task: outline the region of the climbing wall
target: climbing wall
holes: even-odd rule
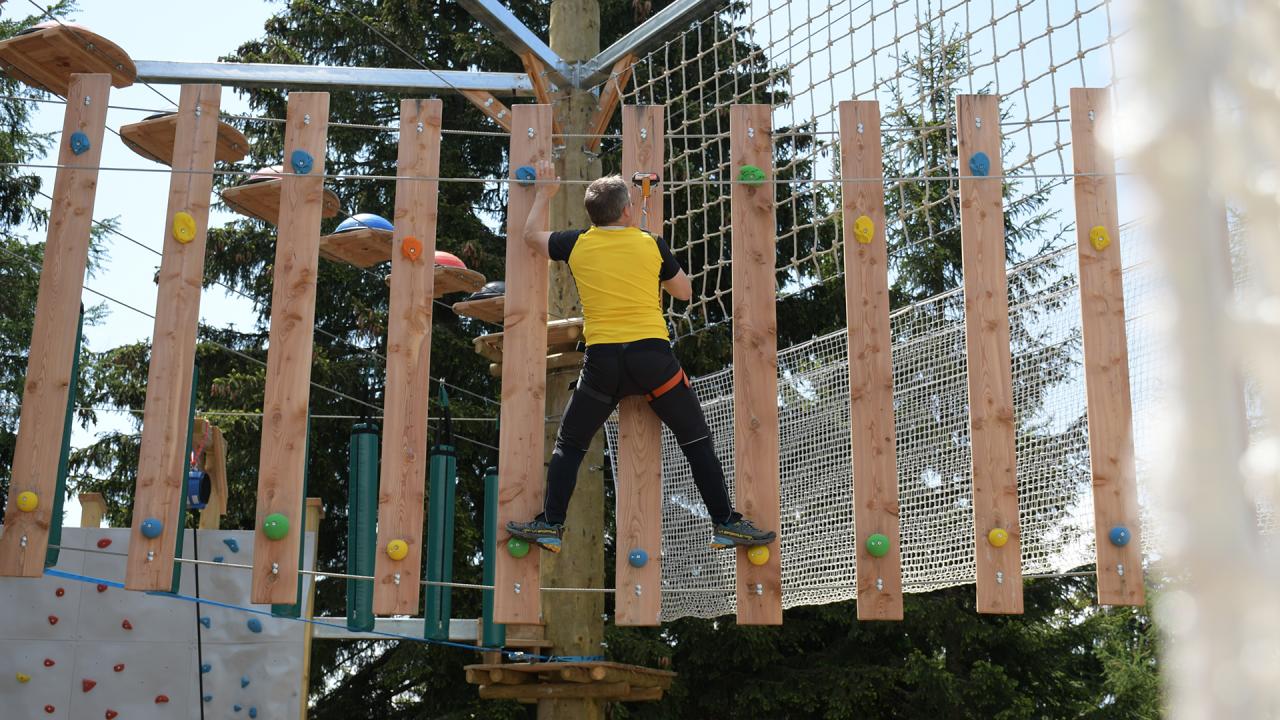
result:
[[[113,585],[124,580],[129,529],[68,529],[63,530],[62,551],[55,571],[105,582],[48,575],[38,579],[0,578],[0,692],[5,720],[105,718],[138,719],[200,718],[203,704],[206,717],[297,718],[301,711],[304,623],[203,603],[125,590]],[[200,599],[269,613],[271,607],[248,604],[251,575],[247,569],[201,565],[199,571]],[[247,531],[200,531],[198,558],[225,564],[252,564],[254,533]],[[183,563],[180,595],[195,598],[195,566]],[[306,535],[304,567],[313,566],[314,534]],[[189,529],[183,543],[185,557],[191,557],[195,541]],[[201,634],[202,658],[198,656],[197,628]]]

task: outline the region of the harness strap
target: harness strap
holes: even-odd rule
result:
[[[689,386],[689,381],[682,368],[669,379],[657,388],[645,396],[647,401],[651,403],[676,387],[683,381],[686,386]]]

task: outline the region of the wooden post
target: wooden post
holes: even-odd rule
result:
[[[508,224],[506,256],[506,300],[504,312],[504,356],[501,399],[499,469],[499,531],[510,521],[528,521],[541,511],[545,477],[543,462],[543,399],[546,391],[547,307],[547,262],[523,242],[523,229],[534,199],[535,189],[514,183],[517,168],[551,158],[551,106],[542,105],[516,105],[513,111],[513,129],[511,137]],[[535,546],[525,558],[514,558],[504,549],[498,550],[495,572],[494,618],[500,624],[540,624],[539,551]],[[541,218],[537,226],[547,227],[547,218]]]
[[[186,484],[190,406],[214,160],[218,134],[221,86],[215,85],[184,85],[181,90],[174,145],[168,205],[163,227],[162,257],[142,430],[125,585],[129,590],[166,591],[171,588],[175,547],[182,528],[178,520]],[[143,524],[159,522],[160,534],[150,539],[144,534]]]
[[[730,113],[732,189],[731,196],[732,251],[735,468],[737,510],[756,522],[759,527],[778,531],[780,537],[768,547],[769,559],[759,567],[749,562],[745,548],[737,551],[737,616],[739,624],[774,625],[782,623],[780,550],[781,544],[779,481],[779,429],[777,391],[776,289],[775,280],[776,231],[771,110],[769,105],[734,105]],[[753,186],[736,180],[746,164],[763,170],[764,181]]]
[[[846,101],[840,103],[841,165],[844,178],[842,203],[850,399],[853,487],[856,539],[857,616],[859,620],[901,620],[903,616],[900,555],[899,510],[890,323],[879,102],[874,101]]]
[[[287,173],[281,181],[281,211],[274,269],[272,303],[257,500],[257,515],[251,603],[292,605],[298,601],[297,571],[302,531],[303,488],[305,480],[308,413],[323,185],[329,101],[328,93],[292,92],[288,98],[284,151]],[[264,530],[264,521],[271,515],[283,516],[288,525],[280,540],[270,540]],[[294,167],[293,159],[310,160],[309,173]]]
[[[383,442],[378,513],[378,550],[375,561],[374,608],[375,615],[414,615],[420,599],[428,428],[429,379],[437,215],[438,181],[409,179],[439,175],[441,100],[402,100],[393,238]],[[407,553],[400,561],[391,558],[388,548],[396,540],[407,544]]]
[[[991,95],[961,95],[957,97],[959,160],[960,179],[962,258],[963,262],[969,404],[971,419],[973,498],[976,540],[977,610],[982,613],[1018,614],[1023,611],[1012,378],[1004,229],[999,97]]]
[[[106,509],[103,497],[100,493],[87,492],[79,494],[78,499],[82,508],[80,526],[82,528],[96,529],[101,527]]]
[[[0,576],[39,577],[43,572],[51,523],[62,519],[52,517],[73,361],[71,349],[75,346],[80,315],[80,301],[87,261],[92,217],[111,80],[108,74],[72,74],[68,93],[44,257],[25,381],[4,526],[0,539]],[[17,498],[24,493],[33,493],[38,503],[32,511],[19,511]],[[83,150],[77,155],[72,145]]]
[[[1109,121],[1110,103],[1107,89],[1072,88],[1070,92],[1072,142],[1084,357],[1097,560],[1098,602],[1109,605],[1143,605],[1144,593],[1132,417],[1121,254],[1114,159],[1109,149],[1098,138],[1099,131]]]
[[[661,616],[662,481],[661,423],[642,397],[634,396],[621,400],[619,411],[619,451],[616,488],[616,581],[615,612],[617,625],[659,625]],[[622,106],[623,135],[622,176],[628,183],[636,172],[663,172],[664,162],[665,106]],[[647,232],[660,236],[663,230],[664,206],[661,184],[651,187],[646,224]],[[641,188],[632,186],[632,202],[637,213],[645,204]],[[634,567],[628,558],[633,550],[644,552],[648,559],[639,567]]]
[[[210,425],[211,441],[204,449],[203,468],[210,476],[211,484],[211,491],[208,505],[200,512],[199,529],[219,529],[221,518],[226,512],[228,499],[226,445],[222,431],[218,427]],[[197,419],[196,437],[201,437],[200,423],[208,420]]]
[[[302,682],[300,708],[300,720],[307,720],[309,716],[308,700],[311,681],[310,675],[311,665],[311,650],[315,625],[311,623],[305,623],[304,638],[304,646],[302,652]],[[306,500],[305,523],[305,532],[313,533],[315,550],[313,554],[310,570],[316,570],[319,552],[319,539],[320,522],[325,516],[322,499],[310,496]],[[314,618],[315,582],[314,576],[309,591],[303,600],[302,617],[306,619]]]

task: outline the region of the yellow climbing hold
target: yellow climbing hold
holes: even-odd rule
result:
[[[861,244],[869,244],[872,242],[875,230],[874,222],[866,215],[861,215],[854,221],[854,234],[857,241]]]
[[[394,561],[398,561],[403,560],[407,556],[409,548],[407,543],[403,540],[397,539],[389,542],[386,548],[386,552],[389,558]]]
[[[180,243],[186,244],[190,242],[194,239],[196,232],[196,223],[194,217],[189,213],[181,211],[174,215],[172,230],[173,237]]]
[[[26,512],[33,512],[39,507],[39,500],[37,494],[31,491],[25,491],[18,494],[16,501],[19,510]]]
[[[29,675],[20,672],[16,674],[16,678],[18,682],[24,684],[29,682],[31,678]]]
[[[1096,251],[1101,251],[1107,248],[1111,243],[1108,231],[1104,226],[1099,225],[1093,227],[1089,232],[1090,242]]]
[[[1009,534],[1004,528],[994,528],[989,532],[987,537],[990,544],[995,547],[999,548],[1005,546],[1009,539]]]
[[[747,554],[748,560],[752,565],[761,566],[768,562],[770,556],[769,547],[762,545],[749,547]]]

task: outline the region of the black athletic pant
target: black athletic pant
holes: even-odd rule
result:
[[[548,471],[543,517],[548,523],[563,523],[576,482],[577,472],[592,439],[622,398],[632,395],[646,395],[654,412],[673,433],[691,467],[694,480],[713,522],[727,523],[734,514],[728,496],[721,465],[714,451],[713,441],[699,403],[667,341],[654,338],[622,344],[595,344],[587,348],[580,378],[564,412]]]

